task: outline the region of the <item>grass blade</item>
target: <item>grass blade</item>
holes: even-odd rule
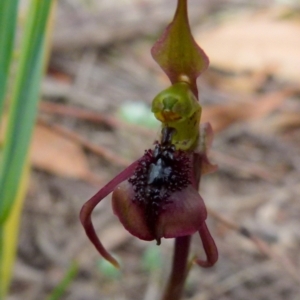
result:
[[[78,272],[78,266],[77,262],[73,262],[70,266],[61,282],[60,283],[53,291],[49,297],[48,296],[47,300],[57,300],[61,298],[70,284],[74,279],[76,276]]]
[[[7,80],[9,73],[9,69],[12,57],[15,33],[17,16],[18,0],[1,0],[0,3],[0,122],[2,116],[6,90]]]
[[[19,228],[20,216],[22,210],[23,202],[27,189],[29,178],[29,163],[24,170],[21,181],[15,201],[10,214],[4,226],[0,226],[0,240],[2,243],[0,247],[0,299],[4,299],[9,287],[10,282],[12,273],[12,267],[15,257],[16,247],[18,235]]]
[[[28,19],[21,51],[20,64],[13,92],[6,134],[4,144],[2,161],[0,167],[0,225],[4,223],[8,216],[14,201],[20,180],[32,133],[35,121],[39,96],[39,91],[43,68],[44,48],[46,25],[51,5],[51,0],[32,0],[28,16]]]
[[[11,271],[15,256],[18,233],[20,214],[27,185],[26,181],[28,177],[28,150],[34,126],[39,96],[39,90],[44,66],[46,31],[47,23],[52,1],[50,0],[31,0],[29,11],[27,17],[26,26],[20,52],[21,54],[16,78],[12,92],[12,97],[9,102],[10,105],[6,132],[1,156],[0,167],[0,299],[4,299],[6,295],[9,285],[11,276]]]

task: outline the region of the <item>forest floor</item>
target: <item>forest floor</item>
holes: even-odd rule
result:
[[[93,220],[104,245],[117,256],[122,265],[121,272],[115,272],[106,266],[85,235],[78,218],[81,206],[102,186],[151,147],[160,132],[149,111],[152,98],[169,85],[167,78],[152,59],[150,53],[151,47],[173,15],[175,7],[175,0],[129,0],[125,1],[93,0],[59,0],[56,10],[50,63],[42,87],[42,98],[31,153],[33,171],[21,223],[18,253],[9,300],[44,300],[59,283],[74,260],[78,265],[78,272],[61,299],[72,300],[158,300],[168,275],[172,256],[173,240],[164,240],[159,248],[152,242],[144,242],[130,235],[118,221],[111,208],[110,196],[96,208]],[[203,109],[202,121],[211,123],[214,129],[215,137],[210,157],[219,167],[217,172],[204,177],[201,183],[201,194],[209,209],[208,226],[217,243],[220,257],[218,263],[211,269],[192,268],[188,278],[183,300],[298,300],[300,293],[300,77],[300,6],[296,6],[296,1],[288,1],[286,6],[279,5],[282,1],[251,1],[189,0],[191,25],[195,38],[211,59],[210,68],[197,80]],[[195,235],[191,252],[203,255],[200,239]],[[253,241],[241,235],[235,225],[246,227],[255,237]]]

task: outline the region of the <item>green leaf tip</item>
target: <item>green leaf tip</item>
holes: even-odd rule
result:
[[[188,19],[187,6],[187,0],[178,0],[177,7],[173,21],[169,24],[162,35],[154,45],[151,50],[152,57],[160,66],[167,75],[172,83],[172,84],[183,81],[189,83],[195,95],[197,96],[197,92],[196,79],[202,72],[206,70],[209,64],[209,59],[202,49],[196,43],[191,33]]]

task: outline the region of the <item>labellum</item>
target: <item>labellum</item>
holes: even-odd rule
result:
[[[189,157],[185,152],[176,150],[175,146],[171,144],[171,136],[175,129],[166,127],[163,129],[162,142],[160,143],[156,142],[154,150],[146,150],[144,155],[140,160],[134,174],[130,177],[128,181],[132,186],[134,193],[132,201],[141,207],[144,211],[146,223],[150,231],[156,239],[158,244],[160,244],[160,236],[157,235],[155,226],[157,222],[159,215],[168,208],[168,206],[172,201],[171,194],[182,190],[190,184],[190,171],[191,167]]]

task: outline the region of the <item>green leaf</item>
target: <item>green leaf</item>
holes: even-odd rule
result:
[[[74,261],[70,266],[67,271],[64,277],[57,287],[55,288],[51,294],[47,299],[48,300],[56,300],[61,299],[61,298],[67,289],[68,287],[77,275],[78,273],[78,266],[77,262]]]
[[[144,253],[142,262],[144,269],[151,273],[160,269],[161,269],[162,263],[162,257],[160,249],[157,245],[152,245],[147,247]]]
[[[160,66],[167,75],[172,83],[173,84],[183,81],[189,83],[196,97],[198,96],[196,82],[197,77],[204,71],[206,70],[209,64],[209,60],[205,53],[197,44],[192,36],[189,24],[187,10],[187,0],[178,0],[176,12],[173,20],[165,30],[160,39],[156,42],[152,48],[151,53],[154,59]]]
[[[9,72],[9,69],[12,57],[15,33],[17,14],[18,0],[1,0],[0,3],[0,122],[2,115],[5,98],[5,95]]]
[[[151,112],[149,108],[145,103],[141,102],[127,102],[123,104],[122,104],[120,108],[119,109],[118,114],[121,119],[131,124],[134,124],[146,127],[147,128],[151,128],[156,129],[159,127],[159,123],[152,113]]]
[[[29,10],[23,43],[21,49],[20,65],[17,72],[17,76],[13,91],[8,119],[8,125],[4,142],[3,154],[0,166],[0,225],[4,223],[8,216],[15,199],[30,141],[34,125],[39,97],[39,92],[43,69],[44,46],[46,25],[51,5],[51,0],[32,0]]]
[[[20,215],[26,190],[29,169],[28,162],[28,150],[31,136],[33,131],[39,96],[39,89],[43,71],[44,59],[45,39],[46,25],[51,5],[52,0],[31,0],[29,11],[27,18],[25,31],[20,51],[21,55],[13,87],[9,110],[7,126],[0,160],[0,299],[4,299],[6,295],[9,285],[11,276],[11,271],[14,260],[17,242]],[[5,47],[0,49],[1,57],[1,75],[7,81],[8,72],[13,50],[13,43],[16,17],[12,12],[17,13],[16,7],[17,1],[13,0],[8,8],[8,1],[0,1],[1,26],[0,31],[0,43]],[[1,105],[2,110],[6,83],[1,82],[2,86]]]
[[[4,225],[5,226],[0,226],[0,291],[0,299],[4,299],[6,294],[9,287],[10,282],[12,273],[12,268],[15,258],[16,252],[16,248],[18,241],[18,235],[20,219],[20,215],[22,210],[23,204],[27,189],[29,178],[29,164],[27,161],[22,177],[14,203],[10,214]]]
[[[97,262],[97,266],[99,270],[107,279],[114,280],[118,279],[121,277],[121,273],[120,269],[117,268],[111,264],[111,263],[104,259],[99,259]],[[121,262],[121,259],[118,257],[117,256],[118,262]]]

